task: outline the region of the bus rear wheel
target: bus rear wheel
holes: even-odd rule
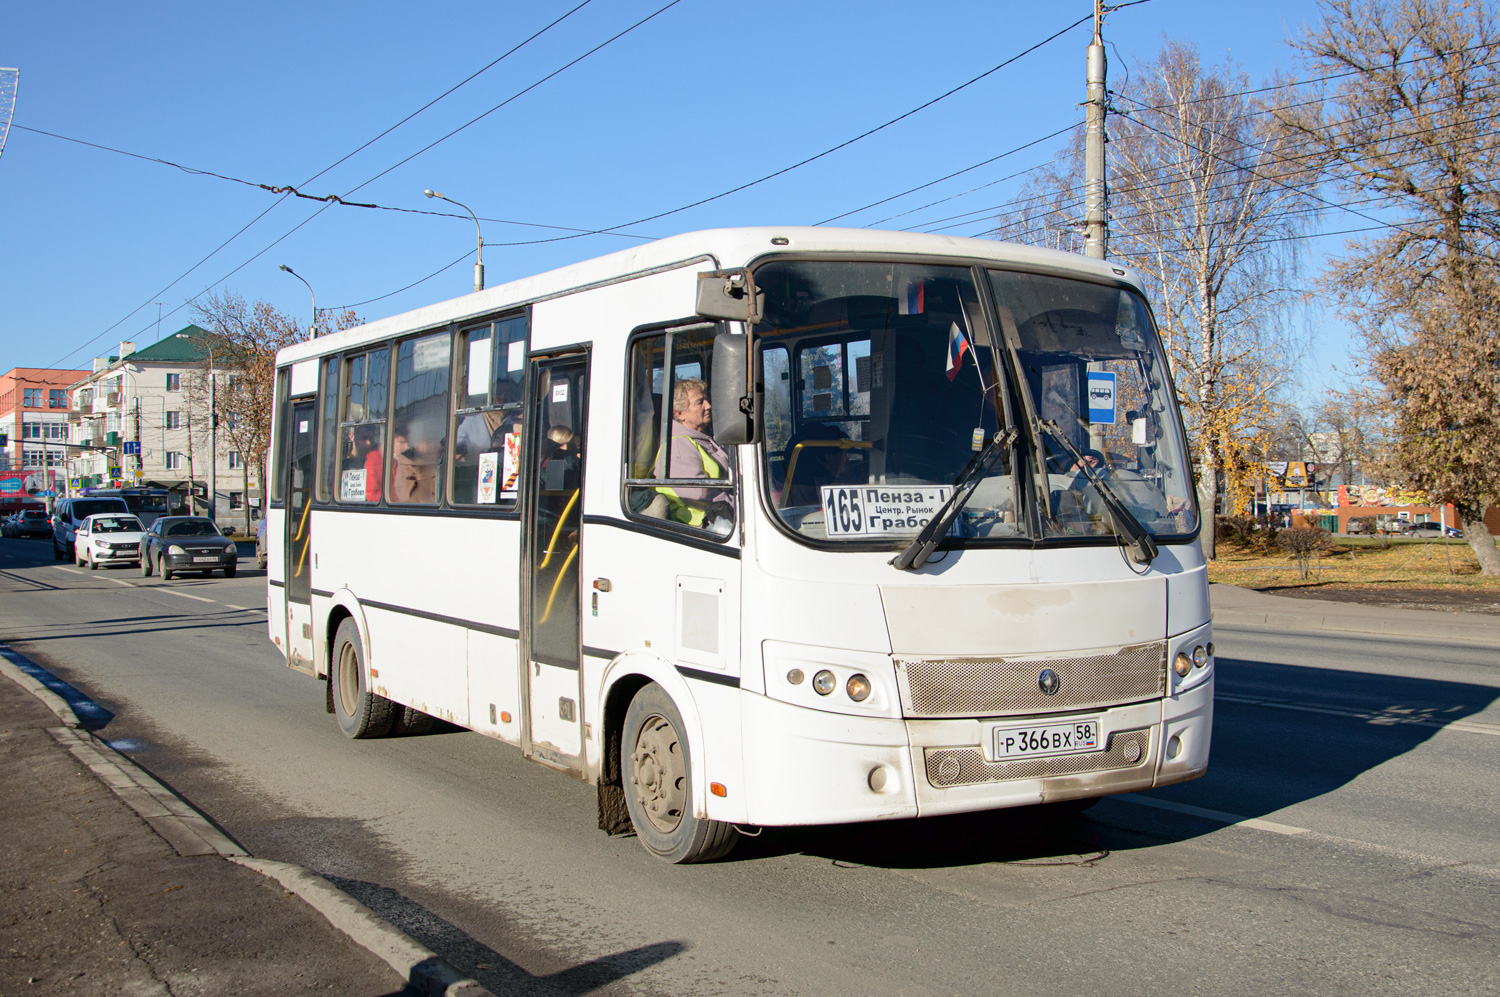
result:
[[[653,855],[673,863],[709,862],[729,854],[737,839],[732,824],[692,816],[692,763],[680,713],[663,688],[653,682],[639,690],[627,710],[621,745],[621,768],[628,811],[640,842]]]
[[[363,646],[357,626],[352,619],[344,619],[336,633],[332,667],[329,680],[332,685],[334,711],[341,728],[348,737],[359,739],[385,737],[390,731],[396,715],[395,703],[367,690]]]

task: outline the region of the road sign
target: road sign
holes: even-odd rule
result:
[[[138,482],[143,479],[143,471],[139,468],[135,468],[132,473],[134,479]]]
[[[117,466],[110,466],[108,470],[108,476],[112,478],[117,478],[121,477],[121,467]]]
[[[44,490],[37,493],[39,497],[56,497],[56,492],[52,490]]]
[[[123,455],[141,455],[141,445],[140,441],[125,441],[123,444]]]

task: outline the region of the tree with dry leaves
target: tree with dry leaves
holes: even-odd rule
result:
[[[1174,378],[1196,464],[1200,507],[1210,522],[1218,507],[1221,476],[1231,492],[1243,493],[1254,474],[1274,399],[1302,348],[1287,332],[1284,316],[1297,294],[1298,259],[1295,239],[1313,216],[1315,207],[1304,191],[1307,170],[1288,135],[1275,129],[1267,108],[1249,94],[1249,78],[1233,65],[1206,68],[1191,45],[1169,41],[1154,60],[1128,72],[1129,83],[1112,96],[1109,120],[1108,168],[1111,209],[1109,256],[1136,269],[1146,280]],[[1082,146],[1076,146],[1032,181],[1003,217],[996,236],[1077,251],[1082,248]],[[1214,556],[1214,531],[1211,524],[1200,533],[1205,554]]]
[[[251,304],[232,291],[214,292],[201,299],[195,309],[198,321],[212,333],[212,368],[220,373],[214,393],[214,414],[218,419],[218,431],[229,447],[241,453],[246,496],[251,470],[264,486],[275,399],[275,355],[281,348],[305,341],[312,335],[352,328],[362,322],[354,312],[346,310],[310,330],[261,299]],[[251,532],[248,502],[245,509],[247,533]],[[201,372],[206,377],[210,362],[206,357]]]
[[[1492,3],[1443,0],[1323,0],[1323,20],[1294,44],[1312,76],[1339,76],[1330,93],[1277,114],[1288,135],[1318,155],[1318,164],[1346,194],[1370,203],[1391,224],[1378,236],[1349,242],[1345,255],[1330,267],[1326,280],[1365,339],[1367,368],[1385,386],[1394,418],[1390,462],[1403,483],[1454,505],[1484,574],[1500,576],[1500,552],[1484,524],[1485,511],[1500,499],[1500,251],[1500,79],[1497,75],[1500,35]]]

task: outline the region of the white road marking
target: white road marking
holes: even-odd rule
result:
[[[120,579],[114,578],[110,578],[109,581],[118,585],[129,587],[134,587],[133,583]]]
[[[62,570],[66,572],[82,575],[86,575],[87,573],[75,567],[58,567],[58,570]]]
[[[157,586],[156,590],[160,592],[207,603],[213,603],[216,601],[204,597],[198,596],[168,588]]]
[[[1307,712],[1358,719],[1378,726],[1413,725],[1443,730],[1455,730],[1463,732],[1500,736],[1500,725],[1466,719],[1458,719],[1447,721],[1433,719],[1429,716],[1414,716],[1392,710],[1380,711],[1349,710],[1281,700],[1269,700],[1252,697],[1243,697],[1217,693],[1214,699],[1239,704],[1298,712]]]
[[[1203,818],[1226,824],[1251,828],[1284,835],[1297,835],[1309,833],[1309,829],[1256,818],[1250,818],[1225,812],[1187,805],[1135,794],[1127,794],[1109,797],[1114,800]]]
[[[239,611],[251,611],[251,607],[247,607],[231,604],[224,604],[228,609]]]

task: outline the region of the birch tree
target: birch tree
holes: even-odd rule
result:
[[[1484,575],[1500,575],[1500,553],[1484,524],[1485,511],[1500,499],[1500,288],[1500,88],[1496,65],[1500,41],[1492,2],[1323,0],[1323,20],[1295,44],[1311,76],[1341,75],[1328,95],[1278,114],[1289,136],[1318,154],[1318,164],[1344,192],[1369,202],[1391,226],[1371,237],[1351,241],[1325,279],[1365,338],[1367,369],[1385,386],[1394,417],[1390,459],[1404,485],[1426,490],[1435,502],[1452,502]]]
[[[265,490],[275,397],[275,355],[282,348],[308,340],[312,335],[352,328],[362,322],[354,312],[345,310],[311,330],[261,299],[251,304],[230,290],[206,295],[195,308],[198,320],[213,333],[214,369],[233,377],[220,377],[214,399],[219,431],[231,447],[240,453],[246,496],[251,470]],[[248,501],[246,505],[246,528],[249,533]]]
[[[1201,534],[1205,555],[1214,556],[1213,518],[1218,504],[1221,474],[1232,492],[1246,491],[1274,400],[1301,350],[1288,332],[1287,314],[1298,293],[1296,239],[1314,216],[1315,205],[1304,191],[1307,171],[1293,140],[1251,95],[1249,77],[1231,64],[1205,68],[1193,46],[1169,40],[1151,63],[1130,69],[1128,84],[1111,98],[1107,154],[1111,211],[1109,256],[1138,270],[1147,283],[1184,415],[1196,466],[1199,501],[1206,522]],[[1082,246],[1082,147],[1067,151],[1051,169],[1039,174],[1002,220],[997,236],[1078,251]]]

